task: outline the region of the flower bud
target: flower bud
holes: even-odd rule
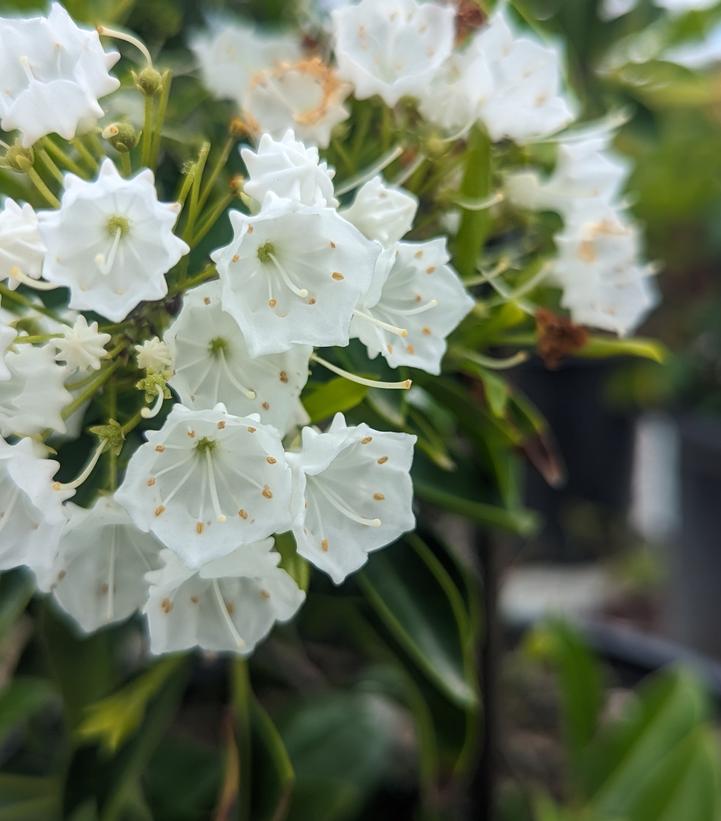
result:
[[[102,132],[102,137],[108,141],[119,153],[127,153],[137,145],[139,136],[137,131],[130,123],[118,122],[107,126]]]
[[[136,86],[141,92],[147,96],[155,96],[161,91],[163,83],[163,78],[160,72],[150,66],[148,66],[139,73],[133,75]]]
[[[19,145],[14,145],[7,149],[4,159],[8,166],[14,170],[25,173],[33,166],[34,160],[34,152],[32,148],[25,148]]]

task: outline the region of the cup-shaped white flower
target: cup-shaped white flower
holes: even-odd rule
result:
[[[0,435],[7,436],[14,434],[35,435],[48,428],[61,433],[66,431],[65,423],[61,415],[62,410],[73,398],[63,385],[67,376],[67,369],[56,364],[51,346],[35,347],[28,344],[23,344],[5,354],[5,365],[10,372],[10,378],[0,382]]]
[[[53,596],[63,610],[71,616],[85,632],[92,632],[106,625],[124,620],[141,608],[147,600],[147,584],[144,574],[161,566],[159,555],[162,545],[150,534],[141,532],[133,523],[125,510],[111,497],[100,497],[91,508],[85,509],[72,504],[67,504],[68,520],[61,537],[53,570]]]
[[[451,6],[433,2],[420,3],[415,0],[362,0],[358,4],[335,10],[332,14],[335,53],[341,77],[354,85],[356,98],[366,99],[377,94],[390,106],[395,106],[403,96],[420,97],[423,90],[453,51],[455,11]]]
[[[335,71],[315,56],[292,63],[282,63],[254,75],[242,101],[243,111],[248,121],[259,134],[266,133],[280,139],[290,127],[302,141],[325,148],[329,145],[333,129],[350,115],[344,103],[350,92],[350,87],[339,79]]]
[[[70,369],[82,371],[97,370],[101,367],[101,360],[106,354],[105,346],[111,339],[111,335],[99,332],[97,322],[88,323],[84,316],[79,315],[73,326],[64,326],[62,337],[51,341],[56,350],[56,361],[64,362]]]
[[[295,422],[300,395],[309,377],[308,363],[312,349],[308,346],[297,346],[284,353],[251,358],[237,322],[221,307],[221,283],[214,281],[198,287],[186,293],[181,311],[165,335],[176,368],[169,382],[185,406],[194,409],[210,408],[222,402],[229,412],[241,416],[258,413],[262,421],[272,425],[284,434]]]
[[[251,357],[287,351],[296,345],[328,346],[348,344],[351,315],[362,294],[369,288],[380,250],[332,208],[308,206],[268,194],[258,215],[251,217],[235,211],[230,214],[235,237],[229,245],[210,255],[217,265],[223,287],[223,307],[240,325]]]
[[[637,226],[609,208],[603,217],[572,222],[555,239],[559,253],[553,264],[553,275],[563,289],[562,306],[570,310],[575,322],[615,332],[622,336],[635,329],[657,302],[658,296],[653,279],[654,267],[643,262],[641,252],[641,238]]]
[[[554,133],[566,126],[574,119],[568,102],[561,93],[562,80],[560,54],[556,49],[542,44],[528,36],[516,36],[502,10],[493,15],[488,26],[475,37],[470,48],[483,55],[492,74],[492,86],[490,92],[482,102],[480,116],[493,140],[508,138],[520,143]]]
[[[371,288],[369,304],[362,304],[355,314],[351,328],[353,336],[362,340],[372,358],[381,353],[392,367],[407,365],[435,374],[440,374],[442,359],[447,348],[446,338],[472,309],[474,302],[463,286],[456,272],[450,267],[445,238],[422,243],[398,243],[394,262],[381,288]]]
[[[107,72],[119,59],[118,52],[104,52],[96,31],[78,27],[59,3],[54,2],[47,17],[21,18],[0,18],[0,75],[4,79],[0,101],[0,125],[4,131],[20,130],[23,145],[29,146],[46,134],[57,133],[65,139],[72,139],[77,132],[94,124],[104,113],[97,99],[117,90],[120,82]]]
[[[145,611],[148,619],[151,652],[158,654],[181,651],[197,646],[210,651],[249,655],[258,642],[265,638],[275,623],[290,620],[304,601],[305,595],[288,574],[277,566],[281,556],[273,550],[273,539],[268,539],[258,543],[245,545],[225,557],[209,562],[196,571],[188,568],[170,551],[162,551],[164,567],[147,575],[151,588]]]
[[[283,63],[299,60],[302,56],[300,44],[294,35],[284,33],[272,34],[258,31],[252,26],[239,21],[218,18],[212,21],[208,31],[196,33],[189,44],[199,63],[203,83],[216,97],[232,99],[240,104],[252,77],[256,72]]]
[[[367,238],[377,241],[386,246],[396,243],[411,230],[418,208],[418,200],[414,195],[402,188],[387,184],[379,174],[363,185],[358,191],[352,204],[341,211],[341,215],[359,229]]]
[[[327,433],[320,433],[309,427],[303,430],[301,451],[286,455],[293,472],[293,531],[299,553],[330,576],[337,585],[366,563],[369,552],[387,545],[415,526],[412,504],[413,491],[410,472],[416,437],[406,434],[375,431],[364,424],[348,427],[342,414],[337,414]]]
[[[244,186],[245,192],[261,204],[267,193],[272,192],[278,196],[313,206],[337,206],[333,185],[334,170],[325,163],[320,161],[318,149],[314,146],[306,146],[296,138],[292,130],[287,130],[281,139],[276,140],[269,134],[263,134],[255,152],[249,148],[241,149],[241,155],[249,172],[249,178]]]
[[[6,198],[0,215],[0,281],[7,280],[7,286],[14,291],[20,283],[18,274],[35,279],[40,279],[46,248],[39,234],[37,215],[31,206],[27,204],[20,205],[10,198]]]
[[[70,288],[70,307],[79,310],[92,310],[114,321],[122,321],[141,301],[162,299],[167,293],[166,274],[190,248],[172,232],[179,210],[178,204],[159,203],[152,172],[146,169],[131,179],[123,179],[110,159],[105,159],[96,181],[87,182],[72,174],[67,174],[60,209],[39,214],[40,232],[48,251],[43,272],[46,280]]]
[[[43,458],[36,453],[37,446],[29,439],[22,439],[13,446],[0,438],[0,571],[27,565],[35,574],[39,588],[47,591],[52,579],[52,568],[65,519],[62,504],[75,491],[64,489],[54,489],[53,477],[60,466],[56,461]]]
[[[275,428],[261,424],[258,415],[240,417],[228,414],[222,404],[211,410],[193,411],[176,404],[162,428],[148,434],[147,441],[131,457],[125,478],[115,497],[142,531],[151,531],[165,545],[180,555],[188,566],[195,567],[229,553],[241,544],[247,544],[284,530],[288,526],[291,479],[280,438]]]

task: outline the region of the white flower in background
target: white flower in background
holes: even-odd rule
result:
[[[247,544],[284,530],[288,525],[290,495],[290,474],[280,438],[275,428],[261,424],[257,416],[239,417],[228,414],[222,404],[211,410],[193,411],[175,404],[162,429],[148,433],[147,440],[131,458],[124,481],[116,496],[142,531],[150,531],[192,567],[227,554],[242,544]]]
[[[354,85],[357,99],[366,99],[378,94],[391,108],[404,96],[419,97],[453,51],[455,29],[455,11],[451,6],[432,2],[419,3],[414,0],[361,0],[360,4],[347,6],[332,12],[334,48],[340,76]]]
[[[138,368],[149,373],[165,373],[172,370],[174,361],[173,356],[166,342],[161,340],[156,336],[138,345],[134,346]]]
[[[223,287],[223,308],[239,323],[251,356],[289,351],[295,345],[327,346],[348,344],[351,317],[361,295],[369,288],[381,247],[368,240],[352,225],[331,208],[307,206],[268,194],[258,215],[250,217],[236,211],[229,213],[235,236],[229,245],[210,255],[217,265]]]
[[[152,171],[146,169],[129,180],[122,177],[111,160],[105,159],[96,181],[87,182],[72,174],[66,175],[60,210],[40,212],[40,234],[48,249],[43,273],[46,280],[70,288],[70,307],[80,310],[92,310],[113,321],[122,321],[141,301],[162,299],[167,293],[166,274],[190,248],[172,232],[179,210],[178,205],[158,202]]]
[[[354,225],[368,238],[387,246],[397,242],[411,230],[418,208],[418,199],[411,193],[399,187],[387,184],[379,174],[359,189],[352,204],[340,212],[342,216]]]
[[[333,185],[334,170],[328,168],[326,163],[320,161],[318,150],[315,146],[307,147],[296,138],[292,130],[288,130],[279,141],[268,134],[263,135],[255,152],[248,148],[241,149],[241,155],[249,173],[249,178],[243,187],[246,193],[261,203],[269,191],[280,197],[295,200],[309,206],[337,206]]]
[[[668,11],[674,14],[680,14],[692,11],[700,11],[714,7],[719,4],[719,0],[654,0],[655,5]]]
[[[18,287],[19,281],[14,275],[18,270],[21,274],[34,279],[40,279],[46,249],[39,234],[37,215],[31,206],[27,204],[20,205],[10,198],[6,198],[0,216],[0,281],[7,280],[7,286],[13,290]]]
[[[51,343],[56,349],[56,361],[63,362],[71,369],[80,371],[97,370],[101,367],[101,360],[106,354],[105,347],[112,338],[110,334],[99,332],[97,322],[88,323],[84,316],[79,315],[73,326],[64,326],[62,338],[54,339]]]
[[[471,126],[480,118],[482,103],[491,95],[493,88],[493,78],[483,53],[476,48],[468,48],[451,55],[439,71],[423,89],[419,96],[420,102],[419,110],[426,120],[448,131],[459,131]]]
[[[3,79],[0,97],[0,125],[4,131],[20,130],[23,146],[29,146],[47,134],[56,133],[68,140],[90,127],[104,114],[97,99],[117,90],[120,82],[107,72],[119,59],[118,52],[104,52],[96,31],[78,27],[59,3],[53,3],[47,17],[19,18],[0,18],[0,75]]]
[[[48,429],[63,433],[67,430],[61,414],[62,410],[73,398],[63,385],[67,376],[67,369],[58,365],[54,358],[54,349],[50,346],[36,347],[29,344],[19,344],[5,355],[5,365],[10,372],[10,378],[0,382],[0,435],[5,436],[16,434],[34,435]]]
[[[599,18],[602,20],[607,21],[616,19],[627,14],[637,6],[637,0],[602,0],[598,10]]]
[[[407,365],[435,374],[440,373],[442,359],[446,349],[446,338],[458,325],[474,306],[474,301],[466,291],[456,272],[448,265],[449,257],[445,239],[438,239],[422,243],[401,242],[397,246],[395,260],[381,287],[379,282],[369,293],[373,296],[356,311],[351,328],[352,334],[365,344],[371,359],[381,353],[392,367]]]
[[[24,565],[29,567],[35,574],[40,590],[47,590],[51,581],[52,567],[65,518],[62,503],[74,493],[64,488],[54,489],[53,478],[59,467],[58,462],[40,457],[36,452],[37,445],[29,439],[23,439],[12,446],[0,438],[0,571]]]
[[[220,19],[211,20],[209,31],[197,33],[191,40],[190,45],[200,66],[203,83],[216,97],[234,100],[240,105],[253,75],[257,72],[283,63],[301,60],[302,52],[298,39],[293,34],[258,32],[253,26],[243,22]]]
[[[10,347],[17,337],[17,332],[14,327],[6,324],[0,324],[0,381],[6,381],[11,379],[11,373],[5,361],[5,357]]]
[[[721,62],[721,25],[716,25],[701,39],[690,42],[680,43],[663,54],[662,58],[667,61],[674,62],[692,70],[704,70]]]
[[[375,431],[364,424],[348,427],[342,414],[337,414],[327,433],[320,433],[311,428],[303,428],[302,450],[286,455],[293,472],[293,531],[300,554],[329,575],[337,585],[365,564],[369,553],[392,542],[416,525],[412,509],[413,488],[409,474],[416,437],[406,434]]]
[[[561,62],[559,52],[554,48],[543,45],[527,36],[516,36],[503,12],[497,12],[492,17],[488,26],[477,34],[469,47],[484,56],[492,75],[492,90],[481,105],[480,117],[494,142],[506,138],[522,143],[531,139],[548,136],[568,125],[574,118],[567,101],[561,93]]]
[[[595,135],[590,137],[559,144],[557,161],[554,172],[544,180],[536,171],[516,172],[507,177],[506,188],[509,198],[516,205],[537,210],[545,209],[555,211],[568,220],[577,219],[579,214],[591,217],[595,213],[603,213],[610,206],[617,203],[630,173],[630,163],[613,152],[610,147],[611,135]]]
[[[242,101],[242,110],[250,125],[259,135],[265,132],[279,140],[290,127],[301,141],[324,148],[329,145],[333,129],[350,115],[344,103],[350,92],[350,87],[341,81],[334,70],[325,64],[318,57],[292,62],[285,62],[254,75]]]
[[[112,497],[99,497],[89,510],[71,504],[67,504],[68,521],[63,531],[53,569],[53,596],[63,610],[71,616],[85,632],[92,632],[106,625],[124,620],[142,607],[147,599],[147,584],[144,577],[146,573],[161,566],[159,555],[162,546],[152,535],[138,531],[125,510],[116,503]]]
[[[297,346],[284,353],[251,358],[237,322],[221,307],[221,284],[215,280],[185,293],[182,310],[164,336],[175,362],[175,371],[169,383],[178,394],[183,405],[192,409],[203,410],[222,402],[230,413],[240,416],[258,413],[263,422],[274,426],[283,434],[295,424],[300,395],[309,377],[308,363],[312,349],[308,346]]]
[[[246,545],[227,556],[207,563],[198,570],[189,569],[170,551],[161,552],[165,567],[146,576],[151,589],[145,611],[148,619],[151,653],[160,654],[189,649],[197,646],[210,651],[250,654],[258,642],[265,638],[275,623],[290,620],[304,601],[305,595],[287,573],[278,567],[280,555],[273,550],[273,539],[268,539],[258,543]]]
[[[657,292],[653,279],[654,267],[641,261],[641,237],[636,225],[610,209],[603,217],[571,223],[555,238],[558,251],[552,270],[555,278],[563,290],[562,305],[570,311],[575,322],[615,332],[623,336],[635,329],[657,302]]]

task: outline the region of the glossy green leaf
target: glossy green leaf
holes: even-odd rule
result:
[[[406,537],[405,541],[375,555],[358,577],[361,588],[378,615],[395,638],[400,643],[430,680],[454,703],[464,708],[473,707],[477,701],[468,644],[469,629],[463,600],[452,578],[418,537]]]
[[[368,392],[368,388],[339,377],[323,383],[318,387],[305,393],[302,398],[303,404],[312,422],[319,422],[329,418],[338,412],[344,413],[352,409],[361,403]]]

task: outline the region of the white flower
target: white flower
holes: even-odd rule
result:
[[[269,191],[280,197],[297,201],[309,206],[337,206],[333,185],[334,170],[328,168],[326,162],[320,162],[318,148],[308,147],[296,139],[292,130],[287,130],[282,139],[276,140],[269,134],[262,135],[256,152],[248,148],[242,149],[241,154],[249,173],[249,178],[244,187],[246,193],[261,203]]]
[[[19,344],[5,355],[5,364],[10,373],[10,379],[0,381],[0,436],[15,434],[35,435],[48,428],[61,433],[66,431],[65,423],[61,415],[62,409],[73,399],[63,385],[67,376],[67,369],[56,364],[51,346],[37,347],[27,344]]]
[[[290,127],[301,141],[325,148],[329,145],[333,129],[350,115],[344,103],[350,91],[349,87],[339,80],[335,70],[325,65],[317,56],[291,63],[283,63],[254,75],[242,101],[242,109],[251,126],[260,134],[267,133],[279,140]]]
[[[221,308],[221,285],[216,280],[185,293],[182,310],[164,336],[175,362],[175,373],[169,381],[186,407],[201,410],[222,402],[231,414],[242,416],[257,412],[263,422],[273,425],[283,434],[295,424],[300,394],[308,379],[308,362],[312,349],[308,346],[297,346],[285,353],[251,358],[237,322]]]
[[[180,651],[197,646],[210,651],[250,654],[258,642],[265,638],[275,623],[291,620],[306,597],[288,574],[277,566],[281,556],[273,550],[273,539],[260,542],[243,546],[226,557],[207,563],[198,570],[187,569],[171,551],[163,551],[161,557],[165,564],[163,569],[146,574],[150,585],[150,594],[145,610],[148,620],[151,650],[155,654]]]
[[[135,527],[125,510],[116,503],[112,497],[100,497],[89,510],[71,504],[67,505],[68,520],[61,537],[53,570],[53,595],[60,606],[87,632],[95,631],[106,625],[124,620],[142,607],[147,599],[147,585],[144,574],[161,566],[159,553],[162,546],[152,535],[141,532]]]
[[[16,269],[29,278],[40,279],[45,253],[45,247],[39,234],[37,215],[31,206],[27,204],[20,205],[10,198],[6,198],[0,216],[0,281],[7,280],[8,287],[13,290],[19,286],[19,280],[13,276]]]
[[[615,332],[622,336],[633,331],[657,302],[657,294],[652,277],[654,268],[641,262],[641,241],[638,228],[610,209],[602,218],[571,223],[555,238],[558,254],[553,266],[554,276],[563,289],[562,306],[570,310],[575,322]]]
[[[296,345],[328,346],[348,344],[350,320],[359,298],[369,287],[380,249],[362,236],[358,230],[331,208],[307,206],[268,194],[258,215],[250,217],[234,211],[230,215],[235,234],[231,244],[210,255],[217,265],[223,287],[223,307],[239,324],[252,357],[286,351]]]
[[[513,173],[507,177],[506,187],[510,200],[520,206],[538,210],[545,209],[555,211],[568,220],[577,219],[580,213],[588,217],[603,212],[618,201],[630,173],[630,163],[610,150],[610,137],[606,135],[594,135],[588,138],[559,144],[557,164],[552,175],[544,180],[534,171]]]
[[[692,11],[708,9],[718,5],[719,0],[654,0],[655,5],[668,11],[674,14],[680,14]]]
[[[65,489],[54,489],[53,477],[60,466],[57,462],[36,455],[36,445],[29,439],[23,439],[12,446],[0,438],[0,571],[23,565],[30,567],[36,575],[38,586],[43,590],[47,590],[50,583],[53,563],[65,519],[61,503],[74,493]]]
[[[43,273],[46,279],[70,289],[70,307],[80,310],[92,310],[114,321],[122,321],[141,301],[162,299],[167,293],[166,274],[189,249],[185,243],[171,232],[178,215],[178,205],[158,202],[153,173],[147,169],[128,180],[121,177],[111,159],[103,161],[97,181],[87,182],[72,174],[65,176],[65,190],[59,210],[40,212],[40,232],[48,250]]]
[[[150,531],[192,567],[227,554],[240,545],[253,542],[285,529],[288,524],[290,493],[290,473],[279,436],[274,428],[261,424],[257,416],[239,417],[227,414],[222,404],[212,410],[194,411],[175,404],[162,429],[148,433],[147,441],[131,457],[124,481],[116,496],[142,531]]]
[[[3,79],[0,97],[0,125],[4,131],[21,130],[23,146],[29,146],[45,135],[55,132],[69,141],[79,131],[92,126],[103,113],[97,99],[117,90],[120,82],[107,72],[119,59],[118,52],[104,52],[96,31],[78,27],[59,3],[54,3],[47,17],[21,18],[0,18],[0,75]]]
[[[602,0],[598,10],[599,18],[605,21],[613,20],[625,15],[631,11],[636,7],[638,0]]]
[[[677,63],[692,70],[703,70],[718,64],[721,60],[721,25],[717,24],[701,39],[679,44],[667,51],[662,56],[664,60]]]
[[[320,433],[311,428],[303,429],[301,452],[286,455],[293,472],[293,531],[300,554],[328,574],[337,585],[366,563],[368,553],[392,542],[415,526],[412,504],[413,490],[409,474],[416,437],[401,433],[378,432],[363,424],[348,428],[342,414],[337,414],[328,432]]]
[[[379,299],[373,303],[378,294],[377,287],[370,291],[371,298],[361,305],[354,318],[351,330],[367,347],[371,359],[381,353],[392,367],[407,365],[435,374],[440,374],[442,359],[446,349],[446,339],[473,307],[474,301],[468,294],[457,274],[448,264],[449,258],[445,238],[422,243],[398,243],[394,262],[381,286]]]
[[[479,50],[471,47],[454,53],[449,57],[440,70],[423,89],[419,96],[420,102],[419,110],[428,121],[448,131],[459,131],[467,128],[480,118],[482,104],[490,95],[493,89],[493,79],[484,54]]]
[[[63,338],[53,339],[51,344],[57,349],[56,361],[65,362],[69,368],[80,371],[97,370],[101,367],[101,360],[106,354],[105,347],[111,339],[111,334],[98,332],[98,322],[93,322],[89,325],[84,316],[79,315],[73,326],[63,326]]]
[[[366,99],[377,94],[392,108],[404,96],[420,97],[426,87],[452,52],[454,40],[454,8],[433,2],[419,3],[414,0],[362,0],[359,4],[337,9],[332,14],[335,53],[341,77],[354,85],[357,99]]]
[[[134,346],[138,368],[153,373],[165,373],[172,370],[174,361],[173,354],[165,341],[161,341],[158,337],[154,337],[138,345]]]
[[[4,324],[0,324],[0,382],[6,381],[11,379],[11,373],[5,361],[5,357],[11,344],[16,340],[17,333],[14,327]]]
[[[381,176],[376,176],[359,189],[351,206],[342,210],[341,215],[355,226],[369,239],[378,241],[384,245],[392,245],[410,231],[418,209],[418,200],[413,194],[399,187],[387,184]]]
[[[494,13],[487,28],[477,34],[469,47],[483,55],[492,74],[492,90],[481,106],[480,118],[494,141],[508,138],[520,142],[549,135],[568,125],[574,117],[566,100],[561,94],[561,70],[559,54],[556,49],[541,44],[527,36],[519,37],[514,34],[503,12]]]
[[[199,62],[204,85],[217,97],[233,99],[240,105],[252,76],[258,71],[269,68],[281,63],[299,60],[302,55],[300,45],[295,37],[286,33],[274,34],[258,32],[250,25],[236,21],[217,19],[211,22],[210,31],[196,34],[191,41],[190,46]]]

